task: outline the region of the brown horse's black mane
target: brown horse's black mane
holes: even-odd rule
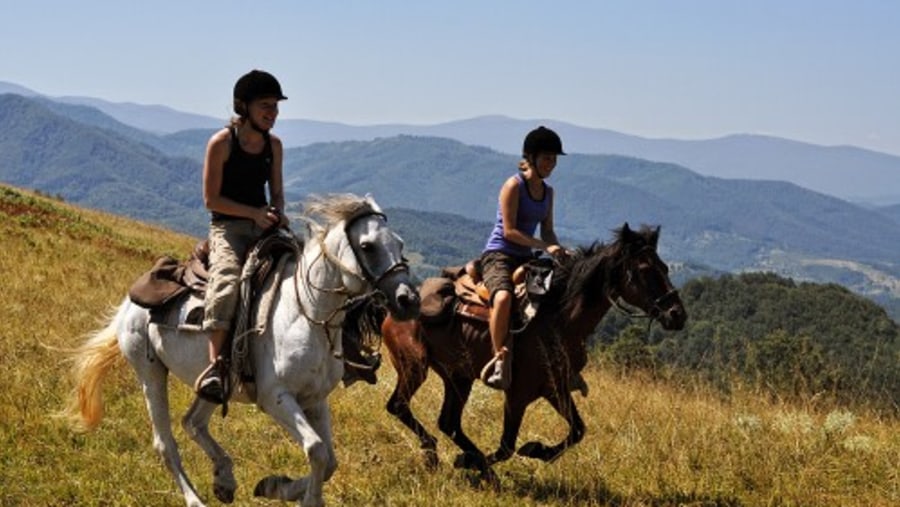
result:
[[[542,306],[542,310],[562,316],[569,315],[574,308],[590,305],[605,297],[606,285],[618,284],[619,268],[628,257],[648,247],[655,248],[659,229],[644,225],[637,231],[630,230],[627,225],[614,229],[614,240],[610,245],[598,241],[586,247],[580,247],[556,268],[549,293],[548,301]]]

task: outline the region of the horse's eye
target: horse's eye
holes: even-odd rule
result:
[[[367,242],[362,242],[360,245],[360,249],[365,252],[371,252],[374,248],[373,244],[371,242],[365,241]]]

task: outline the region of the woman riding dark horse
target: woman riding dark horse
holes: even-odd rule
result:
[[[462,451],[455,466],[479,470],[485,479],[492,480],[491,465],[509,458],[513,454],[525,410],[535,400],[544,397],[567,422],[570,429],[566,439],[553,446],[531,441],[517,450],[519,454],[550,462],[583,438],[585,427],[572,398],[570,383],[585,366],[587,359],[587,340],[612,305],[630,307],[657,321],[667,330],[682,330],[687,316],[679,296],[668,277],[668,268],[655,251],[660,229],[645,227],[633,232],[627,223],[616,231],[616,240],[610,246],[599,243],[578,250],[557,264],[550,287],[536,315],[514,338],[517,353],[512,356],[514,372],[509,388],[505,390],[504,427],[498,450],[487,456],[466,436],[461,425],[462,412],[480,371],[494,356],[487,322],[456,315],[443,323],[426,323],[421,320],[400,322],[387,317],[382,326],[383,338],[398,376],[396,387],[386,407],[418,436],[429,466],[437,463],[436,440],[415,417],[410,408],[410,401],[425,380],[429,367],[441,377],[445,388],[438,426]]]

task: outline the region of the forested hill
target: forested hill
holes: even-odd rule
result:
[[[900,225],[881,214],[783,182],[720,179],[701,176],[681,166],[611,155],[571,155],[561,158],[550,182],[556,190],[556,226],[559,233],[582,242],[605,238],[610,230],[627,221],[634,223],[662,224],[667,233],[663,248],[680,258],[702,262],[723,269],[747,269],[769,260],[770,254],[784,251],[816,257],[832,257],[900,266]],[[336,188],[362,193],[371,192],[387,206],[456,214],[476,220],[490,220],[495,215],[497,183],[515,172],[517,158],[480,147],[470,146],[446,139],[403,136],[369,142],[330,143],[289,150],[286,155],[285,178],[289,193],[320,192]]]
[[[488,222],[469,220],[454,214],[421,211],[399,208],[390,208],[386,210],[391,227],[404,239],[405,251],[412,261],[414,274],[420,278],[437,275],[440,269],[449,266],[460,266],[479,255],[484,246],[488,234],[493,224]]]
[[[614,316],[604,327],[599,339],[615,359],[624,365],[651,369],[670,368],[684,376],[698,375],[727,392],[736,379],[777,397],[810,400],[820,397],[873,406],[900,414],[900,329],[879,306],[835,284],[798,283],[772,274],[755,273],[711,278],[702,277],[686,282],[680,292],[690,317],[684,331],[672,334],[655,330],[645,344],[643,332],[630,333],[623,339],[618,332],[626,322]]]

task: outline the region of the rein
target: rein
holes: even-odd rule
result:
[[[672,289],[665,294],[655,299],[651,306],[651,311],[647,312],[641,309],[623,302],[619,296],[615,296],[611,293],[607,293],[607,298],[615,308],[627,316],[633,318],[644,318],[655,319],[662,311],[661,305],[678,294],[678,289]]]
[[[301,254],[298,266],[298,272],[294,277],[293,283],[295,295],[300,312],[309,323],[323,328],[330,348],[335,351],[335,343],[331,330],[340,328],[340,326],[333,325],[332,321],[341,313],[345,311],[359,300],[367,298],[380,291],[376,289],[356,296],[351,295],[345,286],[333,288],[317,287],[311,282],[310,271],[318,256],[308,266],[304,276],[307,286],[314,290],[322,292],[340,294],[349,296],[344,303],[337,307],[325,319],[314,319],[304,306],[300,293],[298,278],[302,271],[302,265],[305,259]],[[337,266],[339,270],[352,273],[347,268],[327,254],[324,248],[324,242],[320,237],[320,244],[324,255],[320,256],[325,260]],[[338,359],[343,359],[342,351],[336,351],[333,356]]]

